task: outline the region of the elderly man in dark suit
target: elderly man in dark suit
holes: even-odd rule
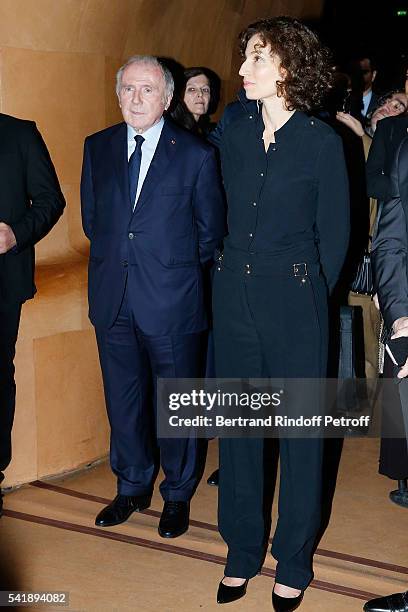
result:
[[[33,297],[36,290],[34,283],[34,245],[49,232],[62,213],[65,203],[54,168],[45,144],[34,122],[19,119],[0,113],[0,330],[0,484],[4,478],[4,472],[11,460],[11,433],[15,408],[14,357],[22,303]],[[2,498],[0,492],[0,516],[2,511]]]
[[[390,178],[390,192],[394,196],[384,203],[380,215],[377,233],[373,243],[372,257],[375,282],[381,311],[386,325],[392,334],[390,339],[403,338],[408,338],[408,137],[405,137],[398,149]],[[369,601],[364,607],[365,612],[408,612],[408,592],[395,594]],[[396,376],[400,379],[399,388],[405,430],[405,436],[408,444],[408,342],[407,340],[405,354],[397,361],[404,364],[398,370]]]
[[[197,483],[197,439],[156,439],[154,430],[155,410],[155,389],[157,378],[194,378],[202,374],[200,365],[203,357],[202,336],[207,327],[203,290],[203,276],[224,233],[224,202],[213,148],[162,117],[173,94],[173,79],[168,70],[153,57],[134,56],[120,69],[117,76],[117,92],[124,122],[87,137],[85,144],[81,191],[83,227],[90,242],[89,281],[89,314],[96,331],[107,409],[111,427],[110,462],[118,482],[117,496],[96,518],[97,526],[110,526],[124,522],[133,512],[146,509],[150,504],[155,474],[156,443],[165,477],[159,488],[165,503],[159,525],[159,534],[163,537],[176,537],[187,530],[189,519],[189,502]]]

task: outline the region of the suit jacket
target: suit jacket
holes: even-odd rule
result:
[[[392,186],[390,176],[392,165],[395,159],[396,152],[402,140],[407,136],[408,124],[408,116],[396,116],[382,119],[378,122],[368,156],[366,169],[367,183],[367,192],[370,197],[386,200],[393,197]]]
[[[379,220],[377,233],[373,241],[372,257],[375,286],[378,293],[381,311],[387,328],[391,328],[396,319],[408,315],[408,175],[408,137],[404,138],[398,149],[393,167],[390,175],[391,189],[394,196],[383,204]]]
[[[34,122],[19,119],[0,113],[0,221],[11,226],[17,241],[17,246],[6,254],[0,255],[0,301],[7,303],[23,302],[35,294],[34,273],[34,244],[46,235],[62,214],[65,203],[54,168],[45,144]]]
[[[203,285],[203,269],[212,263],[214,251],[224,236],[224,200],[214,151],[211,146],[166,119],[161,135],[134,212],[129,194],[127,148],[127,125],[123,123],[110,127],[87,138],[85,142],[81,189],[83,229],[90,242],[89,281],[88,287],[90,320],[97,327],[108,327],[113,325],[119,311],[127,281],[128,295],[138,326],[146,333],[155,335],[196,333],[206,328],[207,320],[204,306]]]

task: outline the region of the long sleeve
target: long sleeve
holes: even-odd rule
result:
[[[350,227],[350,210],[348,180],[341,140],[337,135],[331,134],[326,138],[319,155],[317,168],[318,198],[316,220],[316,226],[322,270],[326,278],[329,291],[333,290],[341,271],[348,247]]]
[[[28,123],[29,128],[24,135],[24,145],[26,160],[26,183],[25,188],[27,196],[31,203],[22,217],[10,226],[16,238],[18,251],[36,243],[48,233],[62,214],[65,204],[65,200],[60,188],[59,182],[47,148],[39,132],[34,123]]]
[[[220,184],[219,172],[214,151],[210,151],[206,157],[201,167],[194,193],[193,205],[194,209],[194,214],[198,232],[199,254],[201,263],[205,264],[213,260],[214,253],[216,248],[220,246],[222,240],[225,234],[225,205],[221,183]]]
[[[88,239],[91,239],[92,233],[95,210],[95,203],[92,174],[91,158],[88,139],[86,139],[84,145],[84,150],[82,170],[81,181],[81,203],[82,223],[84,232]]]
[[[241,101],[235,101],[228,104],[225,108],[222,116],[218,122],[215,128],[208,136],[207,140],[212,144],[218,148],[220,148],[223,135],[226,129],[233,121],[253,112],[255,114],[258,112],[256,103],[252,101],[251,103],[246,102],[245,106]]]
[[[398,152],[390,177],[392,190],[399,195],[384,202],[381,211],[377,232],[373,240],[372,257],[374,280],[374,285],[379,297],[380,309],[383,315],[387,327],[391,328],[396,319],[408,315],[407,249],[408,245],[407,222],[402,201],[399,194],[398,177],[398,166],[402,149],[405,148],[405,156],[408,152],[408,140],[406,140]]]

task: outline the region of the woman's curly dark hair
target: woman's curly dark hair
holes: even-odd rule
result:
[[[272,55],[277,54],[281,61],[281,67],[287,71],[286,79],[277,82],[278,96],[283,97],[288,110],[294,110],[309,111],[320,106],[332,83],[332,70],[330,66],[330,51],[322,46],[317,36],[305,25],[296,19],[284,16],[259,20],[251,24],[239,34],[241,53],[244,57],[248,41],[255,35],[259,35],[263,46],[270,45]]]

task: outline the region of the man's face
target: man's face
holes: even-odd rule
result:
[[[376,70],[372,70],[371,63],[368,58],[363,58],[359,63],[362,71],[364,84],[364,91],[370,90],[377,74]]]
[[[125,122],[132,127],[139,133],[143,133],[159,121],[163,114],[170,104],[171,98],[166,95],[165,86],[165,82],[163,74],[159,67],[146,63],[135,63],[128,66],[124,71],[122,75],[120,91],[118,95],[120,108]]]

